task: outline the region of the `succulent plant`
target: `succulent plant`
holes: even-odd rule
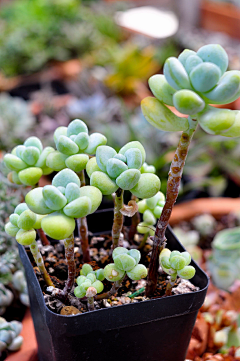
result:
[[[64,239],[65,253],[68,265],[68,278],[63,291],[53,291],[61,298],[65,299],[73,286],[75,273],[74,252],[74,238],[73,234],[75,227],[75,218],[83,218],[96,211],[102,200],[102,194],[99,189],[93,186],[84,186],[80,188],[81,183],[79,178],[75,172],[66,168],[55,175],[52,181],[52,185],[46,185],[46,186],[33,189],[26,195],[25,200],[31,211],[41,215],[41,227],[46,234],[54,239],[59,240]]]
[[[46,175],[52,173],[53,169],[49,168],[46,164],[46,160],[48,155],[52,152],[54,152],[54,148],[50,147],[43,148],[41,141],[36,137],[32,136],[32,137],[27,138],[23,145],[20,145],[14,148],[11,153],[7,153],[4,157],[4,162],[9,170],[12,171],[8,174],[8,178],[10,182],[18,184],[23,184],[27,186],[32,186],[36,185],[43,174]]]
[[[130,190],[133,195],[142,198],[148,198],[154,195],[160,189],[160,182],[158,177],[154,174],[146,173],[141,174],[140,169],[145,161],[146,154],[144,149],[140,142],[135,141],[126,144],[118,153],[111,147],[107,146],[101,146],[97,148],[96,154],[96,158],[93,158],[88,162],[86,170],[90,178],[90,184],[99,188],[104,195],[108,195],[113,193],[119,188],[126,190]],[[144,186],[148,181],[148,187]]]
[[[114,249],[112,256],[114,263],[108,264],[104,269],[104,275],[107,280],[111,282],[122,281],[125,276],[126,275],[133,280],[139,280],[147,276],[147,268],[143,265],[139,263],[141,257],[141,253],[135,249],[128,250],[123,247],[118,247]]]
[[[27,291],[26,282],[24,274],[22,270],[22,264],[21,264],[16,243],[13,237],[8,235],[4,230],[5,221],[8,217],[10,213],[12,213],[19,202],[21,197],[21,192],[17,189],[12,189],[5,183],[3,178],[1,178],[0,185],[0,287],[4,290],[6,290],[4,285],[8,286],[10,284],[15,289],[19,292],[19,298],[22,303],[27,306],[29,305],[28,293]],[[7,289],[6,293],[1,295],[1,300],[6,304],[5,306],[1,305],[0,312],[2,314],[4,313],[9,302],[11,303],[13,295],[11,291]]]
[[[12,292],[1,283],[0,284],[0,315],[3,315],[5,313],[6,309],[12,302],[14,298],[14,296]]]
[[[86,168],[86,166],[89,160],[89,155],[94,155],[98,146],[107,144],[107,140],[105,136],[99,133],[93,133],[90,135],[88,135],[88,128],[84,122],[79,119],[75,119],[66,127],[60,127],[56,129],[54,135],[54,139],[56,146],[57,150],[48,156],[47,161],[48,166],[56,171],[59,171],[67,167],[77,173],[79,173]]]
[[[172,253],[169,249],[165,248],[161,251],[159,258],[160,264],[163,270],[169,275],[170,275],[170,281],[167,286],[166,292],[166,296],[171,294],[172,287],[173,287],[178,276],[181,278],[189,280],[193,277],[194,277],[195,273],[196,272],[194,267],[189,265],[191,261],[191,257],[189,253],[185,251],[186,252],[172,251]]]
[[[140,170],[144,163],[146,157],[145,150],[139,141],[134,141],[128,143],[119,150],[118,154],[112,147],[106,146],[98,146],[96,153],[96,157],[91,158],[88,163],[86,169],[87,173],[90,178],[90,184],[100,189],[103,195],[108,195],[116,192],[114,203],[115,201],[114,212],[114,221],[112,230],[113,246],[115,249],[119,244],[119,238],[123,223],[123,214],[124,210],[123,199],[123,194],[124,190],[129,190],[134,196],[142,198],[148,198],[153,196],[160,190],[160,180],[154,173],[141,173]]]
[[[223,289],[228,290],[235,280],[240,278],[240,236],[240,227],[236,227],[229,229],[220,231],[216,235],[212,243],[212,254],[207,261],[207,265],[214,283],[217,287]]]
[[[163,75],[155,75],[149,79],[149,86],[156,98],[148,97],[142,101],[142,111],[147,121],[155,127],[163,131],[182,131],[182,135],[172,161],[169,174],[167,186],[166,202],[156,228],[150,265],[146,292],[147,296],[154,293],[157,283],[158,256],[165,246],[166,240],[165,233],[173,207],[178,195],[183,169],[188,152],[189,146],[198,123],[208,133],[214,135],[222,135],[226,137],[235,137],[240,136],[240,111],[216,108],[208,104],[227,104],[238,98],[240,94],[240,71],[226,71],[228,66],[228,56],[224,49],[218,44],[210,44],[202,47],[196,52],[186,49],[177,58],[171,57],[166,60],[163,71]],[[188,116],[187,118],[178,116],[171,111],[167,106],[174,106],[179,112]]]
[[[21,98],[13,97],[5,93],[1,93],[0,98],[0,135],[0,150],[8,150],[14,147],[23,141],[35,123],[35,119],[33,115],[30,110],[28,103]]]
[[[196,217],[192,220],[192,222],[194,226],[199,233],[204,236],[211,234],[214,230],[216,226],[216,221],[214,217],[210,214],[203,214]]]
[[[88,309],[93,311],[94,307],[94,298],[97,294],[102,292],[104,288],[102,281],[105,279],[103,269],[98,269],[97,271],[93,271],[92,267],[89,264],[85,263],[82,268],[80,274],[80,275],[77,279],[77,283],[78,285],[74,290],[75,297],[82,298],[86,296],[88,300]]]
[[[71,169],[63,169],[52,179],[52,185],[47,185],[43,187],[36,188],[32,190],[26,195],[25,200],[30,210],[38,214],[47,215],[46,217],[42,218],[41,225],[42,228],[46,234],[55,239],[60,240],[69,237],[75,229],[75,223],[74,218],[78,218],[83,217],[96,211],[102,200],[102,194],[96,187],[90,186],[79,187],[81,183],[78,176]]]
[[[139,223],[137,228],[138,232],[143,234],[148,233],[150,233],[150,235],[153,235],[155,231],[155,228],[153,227],[156,223],[157,219],[161,216],[162,210],[165,203],[165,197],[163,193],[159,191],[159,192],[154,195],[153,197],[139,201],[137,203],[138,207],[138,211],[143,214],[143,222]],[[148,228],[150,227],[151,229]]]
[[[6,223],[5,228],[6,233],[11,236],[16,238],[18,243],[24,246],[29,246],[32,253],[35,261],[41,272],[45,280],[48,285],[53,285],[44,265],[43,259],[39,251],[38,246],[36,240],[36,229],[41,228],[41,223],[45,215],[36,214],[30,210],[26,203],[21,203],[15,208],[14,213],[12,213],[9,218],[9,222]]]
[[[186,49],[179,55],[178,59],[173,57],[168,58],[164,66],[164,75],[155,75],[149,79],[149,84],[152,91],[156,98],[146,98],[142,103],[142,110],[147,120],[158,128],[166,131],[187,130],[188,126],[188,120],[175,115],[165,106],[168,105],[174,106],[180,113],[185,114],[197,119],[201,127],[209,134],[219,134],[228,137],[235,137],[240,135],[239,126],[239,111],[234,111],[226,109],[218,109],[208,104],[227,104],[232,102],[238,98],[240,94],[240,72],[235,70],[227,71],[228,63],[228,57],[226,52],[220,45],[214,44],[210,44],[202,47],[196,52]],[[150,108],[152,112],[150,116]]]
[[[21,322],[15,321],[8,322],[2,317],[0,317],[0,355],[1,357],[3,351],[6,349],[10,351],[17,351],[21,348],[23,341],[23,336],[19,335],[22,329],[22,325]]]

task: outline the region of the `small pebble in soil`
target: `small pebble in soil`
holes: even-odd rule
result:
[[[103,303],[104,307],[108,308],[111,307],[111,304],[109,303],[107,299],[103,299]]]
[[[173,288],[172,292],[177,295],[178,294],[183,294],[191,292],[195,292],[199,290],[199,287],[194,286],[192,283],[187,280],[185,280],[181,279],[181,283],[180,281],[177,287]]]
[[[83,313],[79,311],[76,307],[72,306],[66,306],[62,308],[60,314],[63,315],[67,316],[79,314]]]

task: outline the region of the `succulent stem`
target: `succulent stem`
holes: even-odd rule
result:
[[[73,234],[64,240],[65,254],[65,256],[67,261],[68,269],[68,278],[65,284],[65,286],[63,290],[64,295],[67,295],[71,290],[73,286],[75,278],[76,268],[74,258],[74,236]]]
[[[83,255],[83,262],[86,263],[91,261],[90,256],[89,250],[88,233],[88,226],[86,217],[85,217],[77,219],[77,223],[79,228],[79,234],[81,242],[81,246]]]
[[[137,212],[132,216],[131,221],[131,225],[128,236],[129,239],[127,240],[132,241],[134,240],[135,233],[136,235],[137,226],[140,222],[140,216],[139,212]],[[131,198],[131,199],[136,201],[137,196],[136,198],[133,194]]]
[[[123,278],[118,281],[114,282],[110,290],[109,291],[102,294],[97,295],[95,298],[96,300],[100,300],[103,299],[108,298],[117,293],[118,289],[120,288],[125,277],[125,275]]]
[[[43,228],[41,228],[37,230],[38,235],[43,245],[43,246],[50,245],[50,243],[43,230],[41,229]]]
[[[97,290],[93,287],[89,287],[86,293],[87,301],[88,310],[91,311],[93,311],[95,309],[94,304],[94,297],[97,293]]]
[[[81,243],[81,246],[83,254],[83,263],[90,262],[89,244],[88,237],[88,226],[86,217],[84,217],[82,218],[77,219],[77,222],[79,231],[79,235]],[[82,170],[78,175],[81,183],[81,187],[85,186],[86,185],[85,178],[84,170]]]
[[[93,311],[95,309],[94,304],[94,297],[88,297],[87,300],[87,306],[89,311]]]
[[[81,188],[82,187],[86,185],[85,176],[84,170],[83,170],[79,173],[78,174],[81,184]]]
[[[170,296],[172,292],[172,288],[174,287],[177,276],[174,276],[173,278],[172,276],[168,282],[165,293],[166,296]]]
[[[36,241],[35,241],[30,245],[30,249],[36,263],[47,285],[50,286],[55,287],[51,280],[51,279],[45,267],[44,262],[42,256],[40,252]]]
[[[120,210],[122,209],[123,205],[123,195],[124,191],[120,188],[116,191],[116,193],[114,201],[114,217],[112,231],[112,248],[114,249],[119,246],[119,241],[120,235],[123,225],[123,215]]]
[[[57,289],[53,294],[58,298],[63,301],[65,301],[74,284],[75,278],[76,268],[74,258],[74,236],[72,233],[72,235],[65,239],[64,242],[65,252],[65,256],[67,261],[68,269],[68,278],[66,282],[63,290],[61,290]]]
[[[149,296],[153,294],[156,288],[157,284],[157,279],[159,264],[159,255],[161,251],[165,246],[166,241],[165,232],[171,215],[172,209],[176,201],[179,191],[180,184],[182,176],[183,169],[186,159],[188,152],[189,146],[191,142],[194,132],[197,126],[197,120],[192,120],[189,115],[188,120],[189,125],[188,130],[182,132],[180,140],[170,167],[169,175],[168,179],[167,186],[166,202],[159,220],[158,221],[154,237],[153,238],[153,246],[148,276],[146,292],[146,296]]]

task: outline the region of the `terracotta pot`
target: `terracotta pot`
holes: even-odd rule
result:
[[[26,313],[22,322],[23,326],[23,328],[21,334],[22,335],[24,340],[22,346],[20,350],[16,352],[11,352],[7,358],[7,361],[38,361],[37,351],[38,351],[37,347],[37,343],[34,328],[33,321],[31,316],[30,309],[29,308],[26,312]]]
[[[46,81],[50,81],[66,79],[73,79],[82,71],[82,66],[81,62],[77,59],[73,59],[65,62],[58,62],[56,61],[51,64],[45,69],[41,71],[28,75],[21,75],[13,77],[7,78],[0,72],[0,91],[10,91],[17,87],[28,86],[32,84]]]
[[[193,200],[178,204],[178,205],[174,206],[171,217],[170,222],[171,226],[172,225],[176,224],[182,221],[187,221],[196,216],[201,214],[208,213],[212,214],[216,219],[221,218],[222,216],[234,211],[240,210],[240,198],[224,198],[218,197],[220,198],[202,198]]]
[[[201,26],[206,29],[212,31],[217,31],[224,32],[231,36],[235,38],[240,38],[240,9],[231,4],[209,1],[202,1],[200,8],[201,10]]]

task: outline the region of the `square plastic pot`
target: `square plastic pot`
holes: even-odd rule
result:
[[[125,360],[138,361],[184,361],[191,335],[198,311],[204,302],[209,282],[207,275],[198,267],[193,260],[191,264],[195,266],[196,270],[192,283],[201,289],[197,292],[171,296],[166,298],[154,299],[143,302],[129,304],[97,310],[78,315],[68,316],[59,315],[54,313],[46,307],[41,289],[24,247],[19,245],[20,256],[25,269],[31,305],[31,309],[39,350],[39,361],[121,361]],[[167,231],[168,248],[183,251],[184,249],[169,227]]]

